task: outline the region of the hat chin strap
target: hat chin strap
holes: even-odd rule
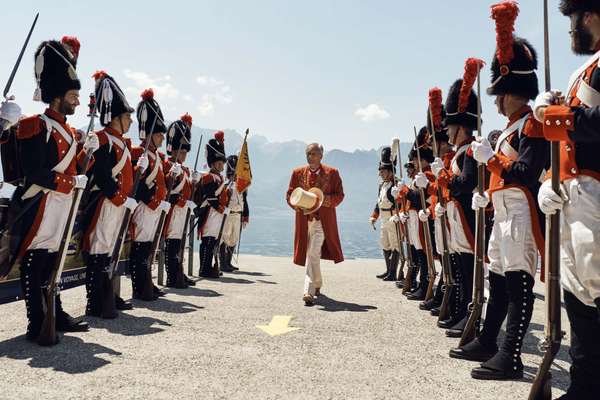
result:
[[[508,76],[510,73],[518,75],[523,75],[534,74],[535,72],[535,70],[522,71],[515,70],[511,70],[507,73],[509,74],[504,75],[500,74],[497,79],[493,81],[490,87],[491,88],[495,87],[500,81],[504,76]]]

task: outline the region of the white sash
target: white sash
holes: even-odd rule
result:
[[[502,133],[499,137],[496,144],[495,152],[500,153],[508,157],[513,161],[518,158],[518,151],[513,148],[507,140],[514,132],[518,132],[519,138],[524,126],[529,117],[529,113],[523,117],[511,125],[505,130]]]
[[[600,51],[591,57],[577,70],[572,74],[569,81],[568,88],[566,93],[567,99],[567,105],[572,100],[571,93],[576,84],[582,79],[582,75],[585,71],[589,67],[594,63],[600,61]],[[580,93],[577,93],[578,98]]]
[[[469,143],[460,147],[456,152],[456,153],[451,162],[451,168],[453,175],[458,175],[462,173],[461,168],[458,164],[458,159],[460,155],[466,152],[468,147],[471,144]]]
[[[185,184],[188,179],[187,174],[186,175],[185,171],[182,171],[183,178],[182,178],[180,183],[173,189],[172,188],[171,194],[179,194],[183,188]]]
[[[588,107],[600,106],[600,93],[583,80],[581,80],[577,91],[576,96],[582,103]]]
[[[145,180],[146,185],[151,189],[154,185],[154,180],[156,177],[158,173],[159,169],[161,169],[161,161],[160,157],[156,154],[148,153],[149,157],[154,159],[155,162],[153,170],[151,172]]]
[[[111,171],[112,177],[114,178],[121,172],[125,165],[128,158],[130,158],[130,153],[127,147],[124,142],[123,142],[118,138],[107,133],[106,134],[110,144],[113,144],[120,148],[123,152],[121,157]]]

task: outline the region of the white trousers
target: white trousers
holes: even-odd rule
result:
[[[398,232],[396,223],[389,221],[389,218],[393,215],[388,211],[383,211],[380,215],[381,222],[380,225],[380,243],[382,250],[389,251],[399,251],[399,247]]]
[[[488,248],[488,257],[490,261],[489,270],[502,276],[507,272],[524,271],[535,277],[538,260],[538,252],[533,233],[531,214],[527,197],[521,189],[515,188],[501,190],[493,193],[492,198],[494,209],[494,222]]]
[[[158,208],[154,210],[150,209],[146,204],[140,203],[135,210],[132,219],[135,227],[134,232],[134,241],[139,242],[152,242],[154,238],[161,213],[160,209]]]
[[[468,239],[465,233],[465,227],[464,227],[460,212],[456,204],[452,200],[446,204],[446,213],[450,227],[451,234],[449,236],[449,247],[451,248],[452,252],[473,254],[474,252]]]
[[[202,230],[202,237],[212,237],[217,238],[220,230],[223,218],[223,214],[217,212],[214,208],[210,207],[209,213],[205,224]]]
[[[417,211],[410,209],[408,213],[409,218],[407,222],[407,229],[411,243],[417,250],[422,250],[423,248],[420,237],[420,226],[421,222],[418,217]]]
[[[119,206],[114,205],[109,199],[103,199],[100,212],[94,229],[90,234],[90,254],[93,255],[112,253],[126,209],[123,205]]]
[[[579,176],[564,182],[563,186],[569,199],[565,204],[562,212],[561,231],[561,282],[564,288],[577,297],[580,301],[589,306],[595,307],[594,299],[600,297],[600,181],[588,176]]]
[[[56,252],[59,250],[61,240],[67,223],[69,211],[71,207],[73,198],[73,192],[66,194],[54,191],[49,191],[46,195],[46,199],[43,213],[43,217],[37,232],[27,250],[46,249],[51,253]]]
[[[239,241],[240,237],[240,232],[242,216],[238,213],[230,213],[227,217],[225,222],[222,240],[228,247],[233,247],[237,245]]]
[[[443,247],[442,224],[442,219],[440,218],[435,218],[434,223],[434,236],[435,240],[436,250],[439,255],[443,254]],[[450,234],[449,229],[445,226],[447,235],[448,243],[449,248],[450,246]]]
[[[172,209],[169,224],[167,228],[167,232],[166,239],[180,239],[182,238],[185,225],[186,221],[186,217],[188,208],[176,206],[172,206]]]
[[[321,288],[322,284],[322,278],[320,266],[321,253],[323,244],[325,239],[321,221],[316,220],[308,221],[308,240],[306,266],[306,272],[304,286],[304,293],[315,295],[317,288]]]

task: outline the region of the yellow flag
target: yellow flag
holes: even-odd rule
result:
[[[246,137],[245,137],[239,157],[236,168],[236,186],[237,190],[241,193],[245,191],[251,184],[252,179],[252,175],[249,157]]]

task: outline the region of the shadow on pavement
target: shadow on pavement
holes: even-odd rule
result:
[[[239,275],[256,276],[262,277],[271,276],[270,274],[266,274],[261,272],[245,271],[240,270],[236,271],[235,271],[231,274],[235,275]]]
[[[33,368],[50,368],[55,371],[64,372],[70,374],[79,374],[94,371],[110,363],[111,362],[96,356],[101,354],[105,354],[119,357],[122,353],[98,344],[85,342],[78,337],[63,335],[59,344],[51,347],[42,347],[27,341],[24,335],[15,338],[0,342],[0,359],[4,357],[16,360],[29,360],[28,365]]]
[[[226,276],[222,276],[217,280],[224,283],[243,284],[252,284],[256,282],[250,280],[239,278],[235,278]]]
[[[169,299],[167,294],[167,297],[162,297],[157,300],[153,301],[147,302],[138,301],[134,302],[134,307],[145,308],[153,311],[169,313],[176,314],[184,314],[193,312],[205,308],[185,301],[177,301]]]
[[[321,294],[316,301],[315,305],[318,306],[320,311],[335,312],[343,311],[354,312],[367,312],[370,310],[376,310],[377,307],[369,305],[360,305],[360,304],[344,302],[333,299],[325,295]]]
[[[165,330],[159,327],[168,327],[172,325],[162,320],[150,317],[140,317],[125,313],[119,313],[119,317],[111,320],[98,318],[86,318],[92,329],[104,329],[111,333],[126,336],[138,336],[154,334]],[[142,308],[142,305],[135,301],[134,307]]]
[[[258,278],[256,282],[259,282],[265,284],[274,284],[272,285],[278,284],[277,282],[269,281],[259,279]]]
[[[162,288],[167,293],[172,293],[184,296],[210,297],[218,297],[223,296],[222,294],[213,290],[209,289],[202,289],[195,287],[191,286],[185,289],[180,289]]]

